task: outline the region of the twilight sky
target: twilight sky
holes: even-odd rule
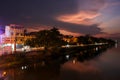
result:
[[[120,4],[120,0],[3,0],[1,1],[0,2],[0,25],[15,24],[23,25],[31,31],[35,31],[43,29],[48,29],[53,27],[54,26],[55,26],[60,29],[61,32],[65,34],[76,35],[74,36],[88,34],[93,35],[99,37],[120,37],[120,8],[119,10]]]

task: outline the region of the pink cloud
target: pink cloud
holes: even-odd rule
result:
[[[104,33],[100,33],[102,34],[98,34],[94,35],[94,37],[98,37],[99,39],[99,37],[108,38],[119,38],[120,37],[120,33],[110,34]]]
[[[42,30],[46,30],[51,29],[51,26],[41,25],[34,25],[36,26],[32,25],[30,26],[28,26],[27,31],[32,32],[36,32]],[[33,26],[34,26],[34,27],[33,28]]]
[[[94,20],[97,16],[101,15],[100,14],[94,11],[80,11],[80,12],[72,14],[61,15],[57,17],[57,20],[64,22],[76,24],[89,25],[96,24],[93,22],[93,18]]]
[[[65,30],[61,29],[59,30],[61,34],[68,35],[79,36],[84,34],[72,32]]]
[[[104,9],[112,6],[116,6],[120,5],[120,2],[109,2],[108,4],[107,2],[103,8]]]
[[[41,25],[37,25],[33,27],[31,26],[30,28],[30,25],[28,29],[27,27],[27,31],[32,32],[36,32],[42,30],[48,30],[52,28],[52,26]],[[79,36],[83,35],[85,34],[74,32],[73,32],[63,29],[59,28],[61,29],[58,28],[58,30],[59,30],[61,34],[66,35]]]
[[[108,38],[112,35],[104,33],[103,33],[99,34],[94,35],[94,37],[98,37],[99,39],[99,37]]]
[[[110,34],[120,33],[120,29],[119,28],[120,23],[119,20],[120,22],[120,17],[116,17],[114,18],[109,20],[101,24],[100,23],[99,29],[100,27],[102,29],[102,33],[103,32]]]

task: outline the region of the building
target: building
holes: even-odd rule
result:
[[[69,35],[67,35],[63,37],[63,39],[64,41],[69,43],[70,44],[77,44],[78,40],[78,39],[79,38],[75,37]]]
[[[25,29],[21,26],[13,24],[10,25],[5,27],[5,38],[4,43],[12,43],[16,42],[18,44],[25,44],[23,43],[24,41],[24,31]]]
[[[24,46],[25,41],[28,39],[34,38],[30,35],[25,35],[26,30],[23,26],[12,24],[5,26],[5,33],[1,35],[0,36],[0,44],[1,42],[0,50],[12,52],[14,52],[14,51],[22,49]]]

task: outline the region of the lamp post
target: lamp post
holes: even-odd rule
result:
[[[14,54],[16,51],[16,31],[14,26]]]

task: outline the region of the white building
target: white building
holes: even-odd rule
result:
[[[10,51],[8,52],[16,51],[16,47],[18,47],[22,45],[24,45],[24,30],[25,30],[22,26],[13,24],[12,24],[5,26],[5,33],[1,35],[0,36],[0,42],[1,46],[0,47],[0,52],[1,50],[4,51]]]

